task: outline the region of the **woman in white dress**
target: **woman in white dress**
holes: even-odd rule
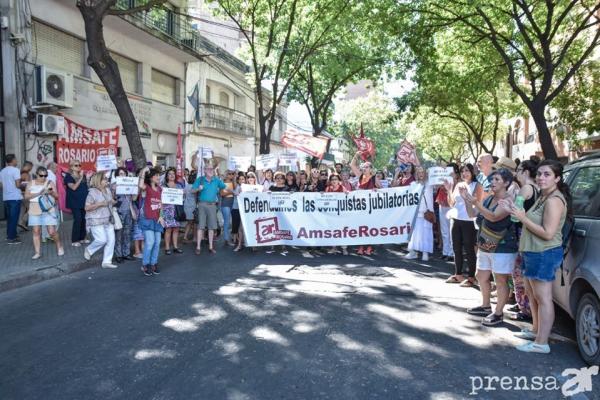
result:
[[[420,200],[419,206],[410,241],[408,246],[409,252],[405,257],[407,259],[414,259],[418,258],[417,252],[421,252],[423,261],[429,261],[429,253],[433,253],[433,227],[432,223],[426,220],[424,216],[426,211],[434,212],[433,191],[432,186],[427,185],[427,178],[426,171],[421,167],[417,167],[416,172],[416,180],[415,184],[425,185]]]

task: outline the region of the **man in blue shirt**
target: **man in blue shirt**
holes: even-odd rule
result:
[[[204,169],[204,176],[199,176],[193,184],[192,192],[198,193],[198,229],[196,252],[199,256],[201,252],[201,243],[204,237],[204,229],[208,227],[209,252],[216,253],[213,243],[214,231],[218,228],[217,217],[217,204],[219,194],[232,194],[230,190],[226,190],[226,186],[223,181],[214,175],[214,168],[208,164]]]

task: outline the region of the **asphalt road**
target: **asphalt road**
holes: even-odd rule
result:
[[[573,340],[572,323],[565,319],[557,323],[557,331],[568,338],[555,337],[550,355],[523,354],[512,348],[523,341],[512,336],[521,327],[511,322],[491,329],[481,326],[478,319],[463,312],[467,307],[480,303],[479,291],[443,283],[451,269],[450,264],[402,261],[394,247],[382,248],[376,257],[342,256],[310,256],[294,250],[288,255],[243,252],[235,253],[221,246],[217,255],[194,256],[190,247],[183,255],[161,256],[162,275],[144,278],[137,263],[122,264],[118,271],[95,268],[0,295],[0,399],[441,399],[485,398],[502,399],[563,399],[560,388],[567,378],[560,376],[565,368],[584,368]],[[492,377],[511,377],[513,389],[518,377],[525,377],[528,390],[504,390]],[[600,376],[592,378],[597,389],[574,398],[600,398]],[[534,390],[533,377],[543,377],[544,389]]]

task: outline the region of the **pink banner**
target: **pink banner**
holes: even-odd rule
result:
[[[288,129],[281,138],[281,142],[284,146],[294,148],[313,156],[322,159],[327,149],[328,139],[321,137],[316,137],[300,133],[293,129]]]

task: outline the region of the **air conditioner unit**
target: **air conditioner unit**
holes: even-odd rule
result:
[[[35,66],[36,98],[36,105],[52,105],[64,108],[71,108],[73,104],[73,78],[72,74],[41,65]]]
[[[65,122],[64,117],[56,115],[41,114],[39,112],[36,116],[36,133],[63,135],[65,132]]]

